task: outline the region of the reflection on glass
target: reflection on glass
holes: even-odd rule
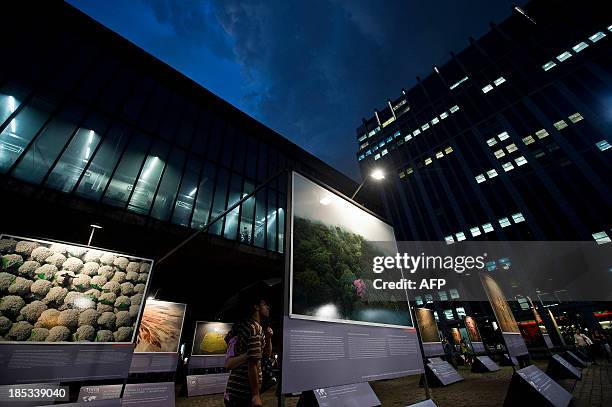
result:
[[[99,149],[93,158],[88,169],[83,176],[76,191],[77,194],[95,200],[99,200],[109,180],[110,175],[115,167],[129,138],[128,131],[118,126],[114,126],[104,138]]]
[[[92,129],[80,128],[77,132],[62,155],[59,161],[53,169],[46,182],[46,186],[66,192],[70,192],[78,180],[91,157],[92,153],[100,141],[100,136]]]
[[[278,210],[276,204],[276,192],[272,190],[268,190],[268,205],[267,224],[266,228],[267,232],[267,250],[276,250],[276,242],[277,232],[276,228],[277,224],[277,216]]]
[[[151,215],[157,219],[162,220],[168,220],[179,186],[181,174],[186,156],[186,153],[182,149],[175,148],[171,153],[168,163],[164,172],[160,186],[156,196]]]
[[[51,107],[45,102],[40,99],[36,98],[13,118],[4,129],[0,135],[0,172],[5,173],[22,153],[48,117]],[[3,109],[12,113],[17,109],[17,102],[13,97],[8,97],[4,99],[7,106]]]
[[[164,161],[156,155],[153,156],[149,155],[146,160],[143,169],[137,182],[128,206],[128,209],[138,213],[147,214],[152,203],[155,192],[165,165]]]
[[[40,183],[72,134],[76,131],[76,124],[80,119],[82,112],[77,109],[74,110],[70,109],[73,113],[65,111],[61,113],[48,124],[30,146],[24,156],[12,172],[12,176],[36,184]]]
[[[221,168],[218,174],[215,194],[214,199],[213,207],[211,215],[211,221],[221,214],[225,210],[226,196],[229,180],[229,176],[227,170]],[[223,223],[223,219],[220,219],[210,226],[210,233],[220,235],[221,233]]]
[[[240,229],[240,242],[246,244],[251,244],[253,237],[252,233],[253,225],[254,214],[255,204],[255,196],[252,196],[243,203],[241,208]],[[243,197],[253,191],[254,187],[252,181],[245,181]]]
[[[237,207],[229,212],[226,216],[224,231],[224,237],[232,240],[236,239],[238,223],[239,207]],[[242,181],[242,177],[236,174],[232,174],[231,186],[228,201],[227,208],[228,208],[237,203],[241,198]]]
[[[142,135],[137,135],[131,142],[122,157],[118,167],[111,180],[107,190],[103,198],[103,202],[116,206],[123,206],[125,205],[136,180],[136,178],[145,158],[145,151],[147,151],[150,143],[150,139]]]
[[[254,241],[255,245],[260,247],[264,247],[265,241],[265,236],[266,212],[266,206],[267,196],[266,189],[262,189],[257,193],[256,200],[256,211],[255,222]]]
[[[214,188],[214,179],[216,170],[216,166],[209,162],[205,166],[196,195],[196,206],[194,212],[191,226],[194,228],[203,228],[209,220],[208,218],[211,207]]]
[[[194,202],[197,191],[197,186],[201,168],[201,158],[192,155],[189,159],[187,166],[181,185],[172,217],[172,223],[178,224],[184,226],[189,227],[190,223],[191,214],[193,210]]]
[[[285,221],[285,212],[284,208],[286,207],[286,202],[285,195],[279,193],[279,205],[278,220],[279,224],[278,231],[278,251],[282,254],[284,251],[284,243]]]

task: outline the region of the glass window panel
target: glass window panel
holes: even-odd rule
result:
[[[17,110],[19,106],[26,96],[26,89],[14,84],[8,84],[0,87],[0,127],[10,115]]]
[[[114,57],[110,55],[105,55],[99,59],[80,84],[76,92],[76,98],[89,102],[93,102],[100,92],[108,83],[112,76],[116,71],[119,65],[119,61]]]
[[[209,220],[209,215],[212,203],[214,188],[214,183],[217,166],[209,162],[205,165],[196,194],[196,205],[193,216],[192,223],[192,228],[203,228]]]
[[[51,172],[46,182],[46,186],[66,192],[71,191],[84,170],[94,151],[100,141],[100,135],[105,125],[100,117],[96,117],[86,121],[83,125],[72,138],[59,160]]]
[[[153,80],[149,77],[145,75],[138,78],[136,83],[130,91],[130,93],[123,105],[122,116],[127,119],[135,122],[144,106],[146,99],[149,95],[154,84]]]
[[[229,127],[226,133],[223,137],[223,150],[221,158],[221,162],[223,166],[230,168],[231,164],[232,157],[235,144],[234,140],[235,136],[236,128]]]
[[[224,227],[224,237],[230,239],[235,240],[237,236],[238,226],[239,207],[237,207],[227,214]],[[227,209],[237,202],[241,199],[242,185],[242,177],[235,173],[232,174],[231,185],[228,200]]]
[[[83,113],[83,109],[76,106],[70,106],[54,118],[42,131],[30,146],[25,155],[13,171],[11,175],[17,178],[36,184],[40,183],[72,135],[77,129],[77,123],[80,122]],[[93,150],[89,150],[90,155]]]
[[[84,196],[95,200],[99,200],[109,180],[109,178],[119,159],[129,139],[130,135],[126,129],[120,126],[114,126],[103,138],[102,144],[91,161],[88,169],[83,176],[76,191],[78,195]]]
[[[99,106],[104,110],[108,112],[115,112],[120,104],[123,100],[128,90],[131,89],[131,85],[136,81],[135,74],[130,68],[124,68],[116,75],[115,75],[108,85],[104,88],[98,101]]]
[[[277,154],[277,150],[273,148],[269,148],[268,159],[268,177],[272,176],[274,174],[278,171],[277,168],[277,160],[278,156]],[[274,186],[276,186],[276,180],[271,183]]]
[[[192,154],[189,158],[185,172],[183,177],[172,217],[172,223],[178,224],[184,226],[189,227],[194,202],[197,191],[198,181],[200,177],[202,162],[200,157]]]
[[[192,144],[192,151],[204,155],[206,151],[207,135],[210,129],[211,125],[211,121],[210,114],[206,111],[199,112],[199,117],[197,121],[197,130],[194,138]]]
[[[265,243],[265,235],[266,213],[266,209],[267,193],[265,188],[257,192],[256,199],[256,211],[255,222],[254,241],[255,245],[260,247],[264,247]]]
[[[214,120],[209,137],[208,144],[208,148],[207,155],[208,159],[218,162],[219,160],[220,148],[221,142],[223,138],[223,134],[225,126],[225,124],[222,120],[218,118],[214,118]]]
[[[242,205],[241,209],[240,228],[240,242],[246,244],[251,244],[253,237],[253,226],[255,203],[255,196],[252,196],[245,201]],[[245,181],[243,197],[250,193],[254,190],[254,185],[252,181],[247,180]]]
[[[276,200],[276,192],[272,190],[268,190],[268,205],[267,224],[266,228],[267,232],[267,249],[276,251],[277,231],[277,214],[278,210]]]
[[[179,186],[184,163],[186,156],[186,152],[178,148],[174,148],[170,155],[154,202],[151,214],[154,218],[161,220],[168,220]]]
[[[47,119],[52,108],[50,104],[39,98],[35,98],[8,123],[0,135],[0,172],[4,173],[8,171],[17,158],[20,156]]]
[[[248,142],[248,146],[246,156],[246,173],[247,177],[254,179],[256,178],[257,168],[257,154],[258,148],[256,139],[247,136]]]
[[[140,126],[149,132],[153,132],[157,130],[161,119],[165,117],[165,111],[167,108],[170,96],[170,93],[165,86],[157,86],[153,92],[152,95],[145,105],[145,107],[139,121]]]
[[[279,224],[278,229],[278,251],[283,254],[284,251],[284,246],[285,220],[285,216],[286,198],[284,194],[279,194],[279,205],[278,220]]]
[[[178,95],[174,94],[164,112],[162,114],[164,118],[158,131],[162,138],[169,140],[174,140],[182,117],[184,103],[184,99]]]
[[[103,202],[116,206],[124,206],[128,199],[142,165],[145,159],[145,155],[151,141],[148,137],[138,134],[129,144],[111,180],[107,190],[103,198]]]
[[[259,146],[259,154],[258,169],[258,173],[257,177],[258,181],[262,181],[266,179],[267,175],[266,171],[267,157],[267,146],[265,143],[261,142]]]
[[[236,145],[234,155],[233,161],[232,165],[234,170],[242,174],[244,171],[244,166],[246,150],[246,138],[243,133],[237,131],[236,136],[234,141]]]
[[[165,167],[167,159],[167,155],[169,148],[168,144],[160,140],[154,144],[146,159],[133,192],[127,209],[142,214],[148,214],[150,208],[158,185]]]
[[[182,147],[187,148],[190,146],[194,133],[196,122],[196,110],[195,106],[191,103],[185,103],[183,115],[178,124],[177,122],[178,129],[177,133],[174,138],[174,141]]]
[[[216,184],[216,190],[214,196],[214,200],[213,207],[211,215],[211,221],[221,214],[225,210],[226,196],[229,180],[229,175],[227,170],[220,168],[218,174]],[[223,220],[224,219],[220,219],[210,226],[210,233],[220,235],[222,230]]]

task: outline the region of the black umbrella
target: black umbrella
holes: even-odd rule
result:
[[[221,320],[226,322],[237,321],[246,315],[241,315],[244,309],[245,301],[251,298],[255,295],[260,295],[265,298],[273,298],[274,294],[280,296],[279,289],[280,291],[282,279],[278,278],[271,278],[273,279],[260,280],[243,288],[227,300],[216,315],[216,320]]]

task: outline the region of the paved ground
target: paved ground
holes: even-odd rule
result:
[[[511,367],[501,367],[500,371],[489,373],[473,373],[466,367],[460,367],[459,372],[465,380],[446,387],[432,388],[431,392],[434,400],[439,407],[481,407],[502,406],[513,371]],[[583,377],[582,381],[566,380],[559,383],[574,395],[574,407],[607,407],[612,406],[612,364],[600,361],[598,365],[593,365],[583,371]],[[425,390],[419,386],[419,376],[410,377],[371,383],[372,387],[381,401],[383,407],[404,407],[408,405],[425,399]],[[182,407],[198,406],[205,407],[223,407],[222,395],[214,395],[189,398],[183,396],[177,398],[176,407]],[[276,400],[272,389],[264,394],[264,406],[276,406]],[[547,361],[536,361],[533,363],[545,372]],[[297,402],[297,398],[288,398],[286,403],[287,407],[294,407]]]

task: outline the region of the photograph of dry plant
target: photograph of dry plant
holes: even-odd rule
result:
[[[186,304],[175,303],[155,300],[147,300],[145,306],[137,338],[135,352],[178,352],[182,326],[186,308]]]

